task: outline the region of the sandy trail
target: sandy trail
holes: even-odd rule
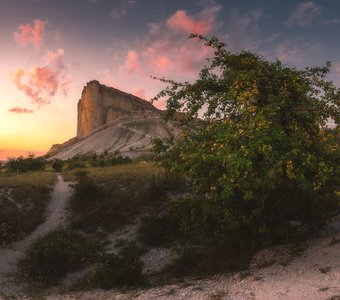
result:
[[[9,288],[8,283],[4,278],[15,270],[17,261],[22,257],[26,249],[37,239],[45,235],[50,231],[64,224],[66,219],[66,210],[65,212],[66,205],[71,193],[71,188],[69,184],[64,181],[61,175],[57,175],[57,182],[51,194],[51,199],[45,211],[45,222],[41,224],[32,232],[24,238],[24,239],[14,243],[9,248],[0,248],[0,288],[6,286]]]

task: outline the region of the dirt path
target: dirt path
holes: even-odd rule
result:
[[[24,238],[24,239],[14,243],[9,248],[0,248],[0,296],[1,294],[1,289],[10,289],[10,284],[7,279],[8,275],[14,271],[18,260],[24,253],[27,248],[37,239],[45,235],[50,231],[64,224],[66,217],[65,207],[70,196],[71,190],[69,183],[64,182],[62,176],[58,175],[58,180],[51,194],[51,199],[45,211],[45,222],[41,224],[32,232]]]

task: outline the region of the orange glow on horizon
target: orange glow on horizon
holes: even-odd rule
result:
[[[15,158],[20,156],[24,156],[25,157],[30,153],[32,153],[36,155],[37,156],[41,156],[45,154],[46,152],[47,151],[42,151],[34,150],[30,151],[26,150],[14,150],[16,149],[9,150],[5,149],[7,150],[0,150],[0,160],[5,160],[9,158]]]

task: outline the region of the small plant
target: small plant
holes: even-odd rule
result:
[[[110,254],[103,254],[97,264],[96,270],[87,278],[79,284],[79,288],[83,289],[98,288],[109,289],[115,287],[134,287],[144,285],[147,283],[146,278],[141,273],[143,264],[138,257],[144,252],[144,250],[133,245],[129,245],[122,250],[118,255]]]
[[[161,246],[165,246],[183,236],[180,231],[180,221],[178,217],[170,213],[167,213],[160,216],[147,216],[142,219],[142,225],[139,231],[139,237],[146,245],[156,247]]]
[[[77,270],[93,262],[97,256],[100,249],[98,243],[88,239],[72,231],[59,230],[50,233],[36,241],[30,246],[25,255],[19,262],[19,273],[24,279],[31,283],[42,283],[46,285],[51,285],[55,284],[69,272]]]
[[[103,193],[99,186],[94,182],[93,178],[89,177],[87,171],[80,171],[76,173],[77,182],[74,186],[74,193],[71,199],[70,204],[71,210],[76,213],[79,213],[89,211],[93,209],[98,201],[102,200],[103,196]]]

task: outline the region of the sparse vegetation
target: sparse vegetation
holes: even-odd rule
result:
[[[22,155],[16,158],[9,158],[7,162],[5,164],[6,168],[9,172],[22,173],[28,172],[31,171],[40,171],[45,169],[45,165],[46,165],[45,159],[41,157],[36,157],[33,153],[29,153],[25,159]]]
[[[144,252],[144,250],[133,245],[129,245],[120,251],[119,255],[111,254],[102,254],[96,264],[95,270],[75,287],[83,289],[88,289],[99,288],[108,289],[116,287],[130,287],[145,286],[147,282],[146,278],[141,273],[143,265],[139,258]]]
[[[0,176],[0,246],[4,246],[20,239],[33,230],[39,224],[43,222],[44,211],[49,198],[52,185],[55,181],[55,175],[50,173],[32,172],[20,174],[14,176],[7,173],[2,173]]]
[[[102,167],[100,168],[106,167],[126,164],[131,163],[131,159],[120,154],[119,151],[111,152],[105,151],[101,154],[91,153],[81,155],[77,155],[69,159],[65,162],[67,170],[80,169],[88,167],[95,167],[93,168]]]
[[[19,275],[25,279],[29,283],[34,284],[41,283],[45,285],[51,285],[55,284],[69,272],[81,269],[83,267],[90,264],[96,260],[100,251],[101,247],[96,241],[86,238],[75,232],[62,230],[58,230],[50,233],[33,243],[27,251],[24,258],[21,259],[19,263]]]

